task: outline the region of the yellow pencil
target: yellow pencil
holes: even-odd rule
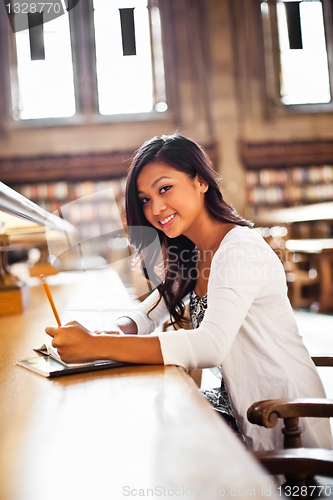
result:
[[[44,275],[42,274],[41,273],[40,277],[43,283],[43,286],[49,301],[51,306],[56,320],[58,324],[58,326],[61,326],[61,322],[56,308],[54,302],[49,288]]]

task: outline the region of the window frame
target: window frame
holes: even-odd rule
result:
[[[290,104],[285,104],[281,101],[280,82],[281,67],[276,5],[278,0],[266,0],[269,8],[268,21],[265,28],[263,19],[262,18],[263,40],[263,46],[265,73],[266,91],[269,105],[275,109],[279,114],[285,114],[310,113],[308,114],[318,113],[333,112],[333,10],[330,0],[321,0],[323,11],[326,45],[328,64],[328,68],[330,83],[331,101],[328,103]]]
[[[93,0],[81,0],[74,8],[69,11],[69,21],[71,32],[71,45],[73,61],[76,112],[73,116],[65,117],[26,119],[15,120],[12,111],[12,85],[11,76],[15,71],[16,66],[15,61],[14,33],[12,32],[4,5],[0,5],[0,82],[4,91],[0,97],[0,131],[5,125],[9,128],[13,129],[41,127],[49,127],[116,123],[167,121],[172,119],[177,99],[175,92],[170,91],[173,87],[169,80],[168,75],[173,73],[167,69],[173,64],[174,55],[165,42],[166,25],[162,11],[166,6],[157,0],[148,0],[148,9],[158,5],[160,11],[165,81],[167,110],[163,112],[153,110],[148,112],[102,115],[98,108],[98,99],[95,51],[95,42],[93,20]],[[14,84],[18,85],[17,78]],[[155,80],[152,85],[155,89]]]

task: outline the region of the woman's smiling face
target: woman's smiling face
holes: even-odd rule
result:
[[[206,211],[204,200],[204,193],[208,190],[208,184],[197,176],[193,179],[190,179],[187,174],[177,170],[164,162],[157,161],[149,163],[142,168],[137,179],[137,185],[139,202],[142,206],[143,212],[147,220],[156,228],[163,231],[169,238],[174,238],[182,234],[187,235],[191,240],[191,235],[200,225],[200,220]]]

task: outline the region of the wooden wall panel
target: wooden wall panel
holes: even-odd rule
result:
[[[246,167],[250,168],[275,167],[290,165],[318,165],[328,163],[333,163],[333,140],[315,140],[311,141],[267,142],[256,143],[240,142],[240,149],[242,158]]]
[[[130,164],[134,151],[124,151],[95,154],[69,155],[52,155],[0,158],[0,180],[5,183],[14,183],[55,181],[62,180],[71,181],[109,179],[117,177],[125,176]],[[208,144],[205,149],[215,165],[217,161],[217,150],[215,144]]]

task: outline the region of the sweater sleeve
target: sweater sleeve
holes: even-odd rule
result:
[[[138,335],[145,335],[149,334],[155,330],[168,316],[168,310],[166,306],[163,297],[160,301],[156,307],[151,311],[150,310],[158,301],[160,297],[159,291],[156,289],[135,309],[128,312],[123,315],[128,317],[133,320],[136,324],[138,329]]]
[[[207,300],[207,309],[203,320],[197,329],[170,331],[159,335],[164,364],[173,364],[192,369],[212,367],[221,364],[228,353],[235,339],[253,302],[260,292],[267,293],[266,286],[271,287],[274,279],[281,280],[283,271],[282,265],[277,257],[266,244],[249,242],[243,243],[239,241],[222,244],[214,256],[211,267],[208,285]]]

